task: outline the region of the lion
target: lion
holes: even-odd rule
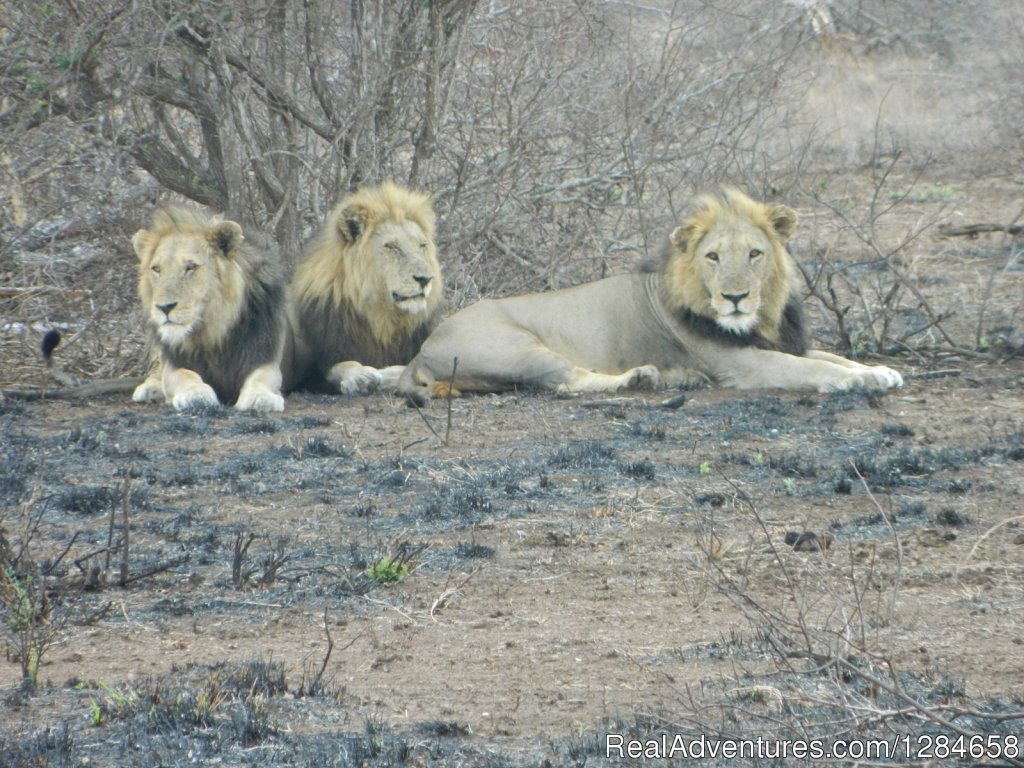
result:
[[[663,255],[640,270],[553,292],[481,301],[454,314],[437,328],[402,374],[398,388],[413,404],[422,405],[433,395],[456,391],[496,391],[528,387],[573,393],[690,385],[703,381],[738,389],[772,388],[825,392],[886,389],[903,385],[901,374],[887,367],[864,365],[826,352],[809,349],[793,262],[784,245],[796,228],[797,214],[787,206],[758,203],[734,187],[697,198],[694,212],[669,236]]]
[[[340,201],[304,250],[289,287],[289,310],[292,344],[286,366],[286,391],[300,388],[314,391],[347,394],[394,390],[405,363],[411,360],[440,317],[443,287],[434,239],[435,217],[429,196],[389,183],[361,189]]]
[[[136,402],[166,401],[179,410],[201,406],[232,405],[242,411],[283,412],[281,363],[286,339],[285,274],[280,260],[270,247],[252,245],[238,223],[178,206],[155,211],[151,228],[137,231],[131,241],[139,260],[138,293],[147,316],[150,333],[150,366],[145,380],[134,389],[133,398]]]

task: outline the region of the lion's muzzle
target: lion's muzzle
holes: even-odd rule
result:
[[[417,312],[426,310],[426,299],[429,295],[432,289],[433,275],[414,275],[413,279],[418,285],[421,290],[410,293],[401,293],[397,291],[391,291],[392,300],[404,310],[410,312]]]
[[[183,314],[178,301],[153,304],[151,315],[152,321],[160,338],[167,344],[180,344],[194,331],[194,317],[187,311]]]
[[[751,298],[750,290],[741,292],[723,292],[719,294],[720,298],[713,303],[717,316],[717,322],[723,328],[735,333],[747,333],[758,323],[759,301],[755,298]]]
[[[742,313],[743,311],[740,306],[741,301],[749,296],[751,292],[747,291],[742,293],[722,293],[722,297],[734,305],[733,313]]]
[[[156,309],[163,313],[165,321],[170,321],[170,315],[173,310],[178,304],[178,302],[171,302],[163,304],[156,305]]]

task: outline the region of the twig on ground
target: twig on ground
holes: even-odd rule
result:
[[[451,428],[452,408],[452,401],[455,378],[459,360],[458,357],[453,357],[453,366],[448,388],[446,399],[446,428],[444,441],[444,445],[448,447]]]
[[[929,371],[909,373],[904,376],[905,379],[911,379],[926,380],[950,377],[957,377],[961,376],[963,372],[958,369],[942,369],[944,370]]]
[[[440,596],[432,603],[429,614],[432,619],[437,621],[436,614],[442,610],[454,596],[458,594],[461,590],[476,574],[482,570],[483,566],[481,564],[466,575],[454,586],[450,587],[450,575],[446,581],[446,585]]]
[[[904,555],[902,544],[892,522],[890,515],[884,511],[872,492],[867,482],[856,465],[855,461],[851,459],[849,463],[871,501],[888,528],[896,547],[896,570],[891,591],[890,608],[890,620],[896,613],[896,604],[900,588]]]
[[[330,632],[328,610],[325,606],[323,616],[323,626],[328,645],[321,666],[314,679],[313,684],[319,689],[322,679],[334,648],[334,642]]]
[[[983,533],[956,567],[954,574],[954,579],[959,581],[960,571],[973,556],[979,547],[987,538],[991,534],[1003,526],[1015,522],[1024,521],[1024,515],[1017,515],[1011,517],[1005,518],[989,528]]]
[[[121,558],[119,578],[119,586],[124,587],[129,583],[129,511],[130,501],[131,479],[130,475],[124,477],[124,486],[122,506],[122,526],[121,549]]]
[[[419,405],[413,402],[412,404],[429,430],[438,440],[442,445],[446,444],[444,440],[431,424],[423,410]]]
[[[985,223],[972,224],[960,226],[940,225],[938,228],[939,235],[946,237],[965,236],[972,238],[976,238],[979,234],[995,232],[1004,232],[1012,236],[1024,234],[1024,225]]]
[[[166,562],[157,565],[145,571],[127,578],[121,586],[125,586],[137,582],[154,575],[159,574],[188,563],[192,557],[187,554]]]

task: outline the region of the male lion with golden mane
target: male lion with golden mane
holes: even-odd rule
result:
[[[864,365],[808,348],[794,266],[784,244],[794,232],[797,214],[788,207],[758,203],[736,189],[726,188],[720,194],[698,197],[694,212],[671,235],[662,258],[642,270],[548,293],[481,301],[453,315],[437,328],[402,374],[398,389],[416,404],[451,388],[468,391],[499,391],[522,386],[571,392],[613,392],[622,389],[685,385],[703,379],[724,386],[744,389],[773,388],[827,392],[858,389],[881,390],[902,385],[902,376],[888,367]]]
[[[291,282],[289,307],[293,341],[292,359],[286,359],[286,391],[298,388],[342,394],[394,389],[405,363],[411,360],[439,318],[443,289],[434,239],[435,215],[428,196],[390,183],[361,189],[339,202],[306,248]]]
[[[183,208],[171,207],[155,212],[151,228],[139,230],[131,240],[139,261],[138,291],[150,326],[152,362],[147,378],[133,391],[135,402],[166,401],[180,410],[198,406],[233,405],[239,410],[283,411],[281,363],[286,333],[284,270],[276,256],[248,243],[239,224]]]

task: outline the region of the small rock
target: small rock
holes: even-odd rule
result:
[[[968,524],[969,520],[966,516],[959,513],[954,508],[946,508],[936,514],[936,522],[947,527],[963,527]]]
[[[670,398],[660,403],[660,407],[672,410],[677,409],[684,405],[687,399],[685,395],[681,394]]]
[[[792,546],[794,550],[804,552],[825,551],[830,548],[834,539],[832,535],[828,533],[818,534],[812,531],[805,531],[801,532],[793,531],[788,531],[785,535],[784,541],[788,545]]]

